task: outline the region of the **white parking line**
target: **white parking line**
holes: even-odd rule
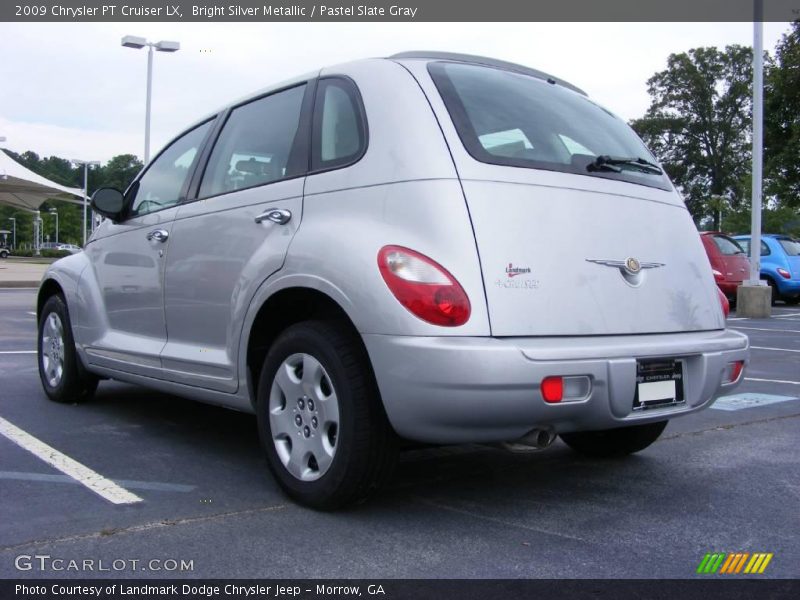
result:
[[[800,385],[800,382],[796,381],[784,380],[764,379],[760,378],[754,378],[746,377],[745,380],[748,381],[764,382],[773,383],[789,384],[796,385]]]
[[[18,351],[0,351],[0,354],[35,354],[38,352],[35,350],[22,350]]]
[[[130,504],[143,501],[139,497],[73,459],[63,454],[4,419],[0,416],[0,433],[14,443],[33,454],[45,462],[107,500],[115,504]]]
[[[763,350],[774,351],[780,351],[789,352],[800,353],[800,349],[790,349],[782,348],[766,347],[750,346],[751,349]]]
[[[784,332],[791,333],[800,333],[800,330],[775,329],[768,328],[764,328],[748,327],[735,325],[730,328],[735,329],[751,330],[764,331],[778,332],[782,333]]]

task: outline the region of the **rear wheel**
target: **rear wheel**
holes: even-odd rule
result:
[[[784,297],[784,302],[789,305],[797,305],[800,301],[800,296],[795,296],[793,297]]]
[[[397,450],[396,437],[387,420],[364,348],[355,334],[342,324],[330,321],[310,321],[291,326],[277,338],[267,355],[260,375],[257,396],[257,416],[260,437],[272,472],[285,492],[297,502],[318,509],[333,509],[365,499],[387,479],[395,462]]]
[[[622,456],[638,452],[646,448],[656,441],[663,431],[669,421],[664,420],[659,422],[598,431],[580,432],[561,434],[561,439],[572,449],[582,454],[593,457],[609,457]]]
[[[771,294],[771,305],[775,305],[779,297],[779,293],[776,285],[774,281],[770,278],[766,278],[766,281],[770,288]]]
[[[0,258],[4,259],[8,257],[9,253],[8,250],[4,249],[0,250]]]
[[[98,378],[85,371],[75,348],[67,306],[62,296],[58,293],[47,300],[41,312],[38,335],[38,363],[40,378],[44,391],[51,400],[62,403],[77,403],[90,399],[96,390]]]

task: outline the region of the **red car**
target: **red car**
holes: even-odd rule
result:
[[[738,286],[748,277],[750,267],[748,257],[743,249],[736,240],[720,232],[701,232],[700,236],[711,264],[717,285],[729,300],[735,301]]]

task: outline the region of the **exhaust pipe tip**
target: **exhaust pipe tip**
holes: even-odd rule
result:
[[[504,448],[509,451],[517,453],[533,452],[545,449],[551,445],[555,441],[556,435],[555,430],[551,427],[538,427],[533,429],[519,439],[509,442],[505,442],[500,445]]]

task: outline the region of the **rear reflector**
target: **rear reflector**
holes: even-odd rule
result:
[[[549,403],[557,403],[561,401],[563,397],[563,381],[562,377],[554,376],[543,378],[541,385],[541,392],[544,400]]]
[[[736,361],[728,363],[723,378],[723,384],[729,384],[734,383],[739,380],[743,370],[744,365],[744,361]]]

